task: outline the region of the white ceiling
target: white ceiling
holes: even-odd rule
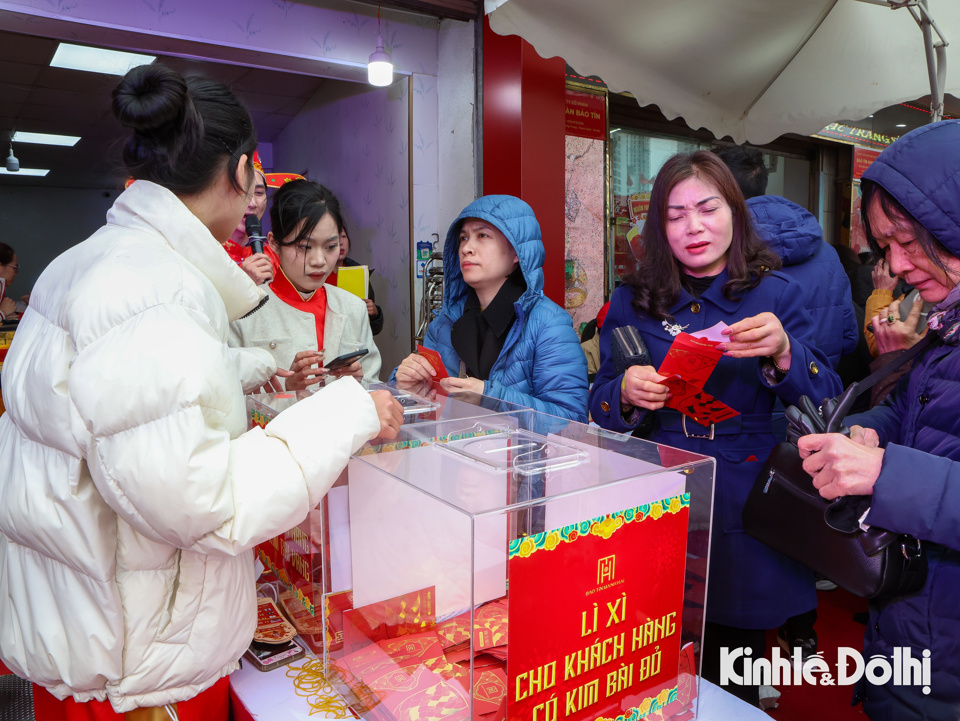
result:
[[[0,186],[35,185],[43,186],[115,189],[121,186],[124,176],[120,164],[120,148],[128,133],[115,121],[110,108],[111,93],[120,77],[48,67],[59,41],[0,30],[0,147],[3,159],[8,155],[10,131],[19,130],[81,136],[81,140],[72,148],[16,143],[13,149],[22,167],[48,167],[51,172],[44,179],[0,175]],[[343,81],[279,71],[160,55],[159,60],[183,73],[193,72],[226,83],[243,99],[250,111],[260,142],[273,142],[309,99],[324,85]]]

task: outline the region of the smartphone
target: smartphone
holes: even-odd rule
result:
[[[293,640],[278,644],[270,644],[254,641],[250,645],[244,656],[260,671],[269,671],[298,659],[304,656],[304,649]]]
[[[919,291],[915,289],[909,292],[899,305],[900,313],[900,320],[905,322],[913,307],[914,303],[919,296]],[[919,318],[916,330],[918,334],[923,332],[927,326],[927,321],[928,313],[922,310]]]
[[[352,363],[368,354],[368,349],[362,349],[341,355],[333,359],[329,362],[322,365],[329,370],[336,370],[351,365]]]

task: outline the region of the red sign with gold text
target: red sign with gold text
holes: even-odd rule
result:
[[[607,140],[606,107],[606,96],[566,89],[565,116],[565,134],[580,137],[603,140]]]
[[[613,721],[628,717],[635,707],[638,717],[664,718],[681,709],[688,699],[678,699],[678,670],[689,503],[688,493],[632,509],[510,542],[509,564],[510,649],[507,672],[507,721]]]
[[[861,148],[854,148],[853,169],[853,179],[857,180],[861,179],[865,171],[880,154],[880,151]]]

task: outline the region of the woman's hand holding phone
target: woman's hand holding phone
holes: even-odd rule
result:
[[[309,386],[321,381],[327,372],[321,365],[323,358],[323,353],[319,351],[302,351],[297,353],[290,368],[291,374],[285,381],[285,386],[287,391],[303,390]]]
[[[338,378],[345,376],[352,376],[358,380],[362,380],[363,376],[363,371],[359,361],[356,361],[347,366],[343,366],[333,369],[323,369],[329,371],[330,374]]]
[[[365,348],[349,351],[333,359],[326,364],[324,370],[337,377],[340,377],[349,375],[355,377],[359,382],[363,377],[363,372],[360,361],[369,351]]]

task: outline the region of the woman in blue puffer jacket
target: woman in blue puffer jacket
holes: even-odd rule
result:
[[[846,418],[852,437],[835,434],[806,436],[799,441],[805,467],[826,499],[846,495],[873,495],[865,523],[914,536],[922,540],[929,566],[927,581],[920,591],[872,602],[864,644],[864,660],[878,654],[893,664],[895,648],[907,649],[914,661],[922,661],[929,650],[929,676],[876,683],[861,678],[855,695],[872,721],[915,719],[956,721],[960,716],[960,410],[957,403],[960,374],[960,121],[952,120],[925,126],[904,136],[883,152],[864,174],[862,207],[866,232],[873,251],[886,259],[893,273],[917,288],[924,301],[936,303],[927,323],[940,337],[916,362],[883,404],[867,412]]]
[[[423,345],[438,352],[450,377],[441,382],[446,390],[471,391],[554,415],[586,422],[588,389],[586,359],[567,312],[543,295],[543,263],[545,255],[539,223],[529,205],[515,196],[493,195],[479,198],[464,209],[449,228],[444,246],[444,297],[442,309],[429,326]],[[414,383],[431,380],[436,373],[424,357],[411,353],[393,373],[398,383]]]

